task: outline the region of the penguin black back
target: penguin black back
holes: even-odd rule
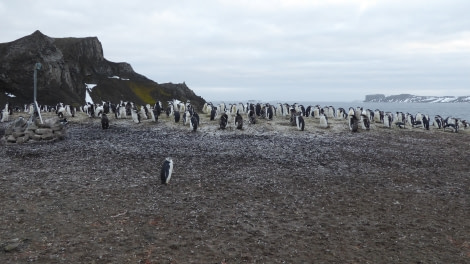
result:
[[[102,114],[101,119],[102,129],[108,129],[109,127],[109,120],[106,114]]]
[[[161,174],[160,176],[161,180],[161,184],[168,184],[170,180],[172,174],[173,166],[173,160],[170,158],[166,158],[162,165],[161,170]]]

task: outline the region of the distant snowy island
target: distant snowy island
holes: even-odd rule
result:
[[[457,96],[459,97],[453,96],[420,96],[408,94],[393,95],[387,96],[383,94],[374,94],[372,95],[366,95],[364,102],[383,102],[406,103],[470,103],[470,96]]]

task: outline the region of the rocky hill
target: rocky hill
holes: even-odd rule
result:
[[[97,37],[77,38],[51,38],[36,30],[34,33],[14,41],[6,43],[0,43],[0,106],[7,102],[16,105],[20,105],[32,102],[33,98],[34,83],[33,79],[35,63],[42,63],[42,68],[37,71],[37,99],[39,104],[55,104],[59,102],[74,105],[81,105],[85,104],[87,84],[93,84],[94,88],[90,94],[94,102],[108,101],[117,102],[121,100],[132,101],[137,104],[152,104],[159,100],[164,103],[169,100],[176,99],[183,101],[189,100],[200,110],[205,101],[202,97],[196,95],[185,83],[175,84],[171,83],[159,84],[135,72],[129,63],[122,62],[118,63],[109,61],[104,58],[102,45]]]
[[[452,96],[418,96],[409,94],[405,94],[385,96],[384,94],[376,94],[372,95],[366,95],[364,102],[389,102],[412,103],[465,103],[470,103],[470,96],[457,96],[459,97]]]

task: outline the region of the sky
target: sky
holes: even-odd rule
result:
[[[50,37],[98,37],[103,47],[105,58],[112,62],[129,62],[135,71],[159,83],[185,83],[188,87],[208,101],[241,101],[246,100],[281,101],[340,102],[363,101],[366,94],[379,94],[392,95],[406,93],[424,96],[470,96],[470,1],[466,0],[375,0],[201,0],[195,1],[125,0],[58,0],[0,0],[0,43],[9,42],[30,34],[37,30]]]

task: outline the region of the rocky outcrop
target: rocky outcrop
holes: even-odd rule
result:
[[[386,96],[383,94],[374,94],[372,95],[366,95],[364,102],[389,102],[412,103],[470,103],[470,96],[461,96],[457,97],[453,96],[418,96],[410,94],[403,94]]]
[[[103,55],[103,47],[97,37],[77,38],[53,38],[47,36],[36,30],[33,34],[8,43],[0,43],[0,105],[8,102],[18,105],[31,102],[33,98],[33,89],[34,83],[33,79],[34,69],[37,62],[41,63],[42,67],[38,72],[37,85],[38,92],[37,99],[40,104],[55,104],[59,102],[72,105],[85,105],[86,84],[96,84],[90,97],[98,102],[105,101],[119,102],[120,100],[131,101],[137,104],[152,104],[159,100],[163,102],[173,99],[171,95],[180,95],[186,97],[174,98],[182,101],[191,100],[195,106],[202,106],[205,102],[202,97],[197,96],[184,84],[169,84],[161,85],[135,72],[130,64],[123,62],[117,63],[106,60]]]
[[[2,139],[8,143],[16,143],[20,144],[25,143],[31,140],[36,141],[50,141],[61,140],[65,138],[66,134],[66,129],[65,125],[61,123],[57,117],[46,120],[42,123],[37,119],[34,121],[28,121],[21,117],[20,117],[11,124],[11,126],[6,129]]]

